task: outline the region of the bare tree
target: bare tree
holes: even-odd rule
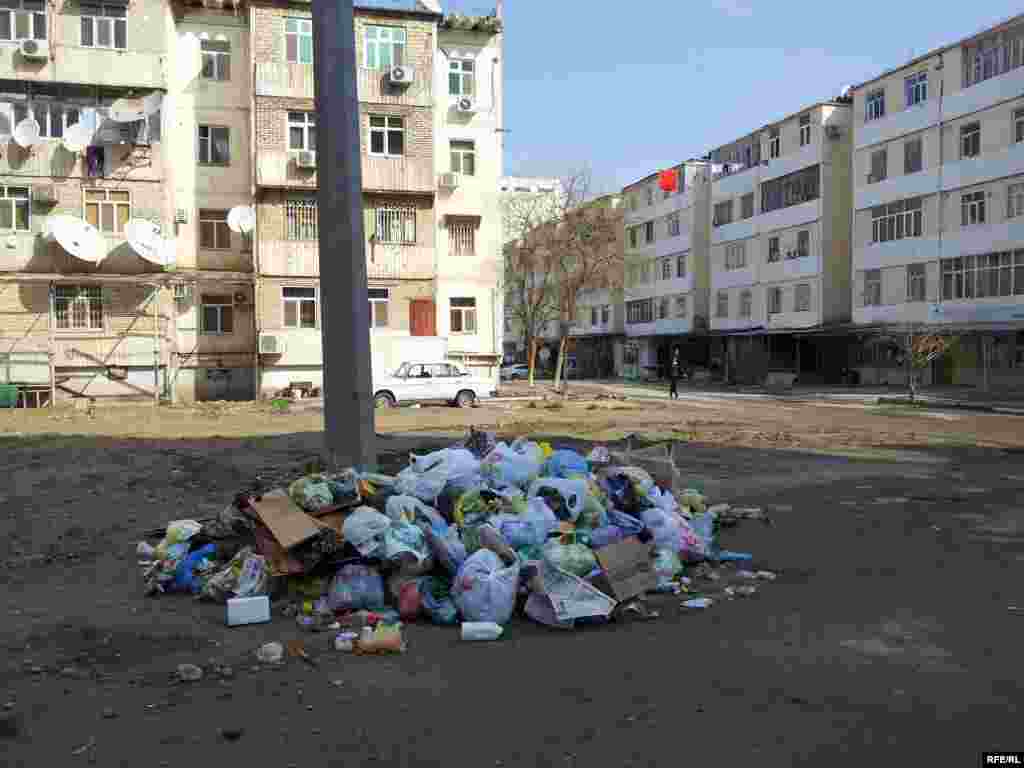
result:
[[[921,373],[935,360],[951,351],[957,341],[956,336],[933,333],[916,333],[912,330],[907,335],[904,348],[904,360],[907,370],[907,381],[910,400],[915,401]]]

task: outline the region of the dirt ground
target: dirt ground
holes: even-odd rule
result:
[[[906,756],[923,765],[974,765],[983,750],[1019,748],[1017,714],[1024,701],[1019,669],[1020,569],[1024,556],[1024,459],[1019,454],[1024,420],[1001,416],[762,402],[679,403],[604,401],[497,405],[472,409],[404,408],[378,413],[382,470],[396,471],[408,450],[434,447],[471,424],[500,427],[503,436],[529,433],[578,447],[630,433],[678,437],[683,476],[715,500],[767,508],[775,526],[750,523],[723,534],[726,548],[754,553],[755,565],[779,574],[749,599],[721,599],[705,612],[686,611],[673,596],[650,598],[661,618],[564,633],[515,619],[499,644],[462,644],[455,631],[418,623],[407,628],[408,652],[396,657],[355,657],[328,651],[326,635],[304,635],[283,617],[268,625],[227,629],[222,608],[175,596],[144,598],[134,550],[141,533],[175,518],[212,516],[240,489],[287,483],[321,450],[321,413],[314,408],[281,415],[262,405],[217,404],[189,408],[101,407],[95,412],[0,412],[0,649],[0,765],[315,766],[330,764],[417,766],[655,766],[680,764],[785,766],[894,764]],[[304,638],[317,669],[292,659],[282,668],[259,667],[253,653],[263,642]],[[174,682],[180,663],[199,664],[207,673],[198,684]],[[721,597],[722,583],[698,582],[700,593]]]

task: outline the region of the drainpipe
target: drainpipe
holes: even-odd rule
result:
[[[938,63],[935,68],[939,73],[938,126],[938,138],[939,150],[938,157],[937,192],[938,214],[937,221],[938,227],[937,254],[939,269],[939,283],[937,295],[937,303],[942,303],[942,274],[941,270],[944,222],[944,211],[945,197],[942,189],[944,156],[943,126],[944,120],[943,104],[944,94],[944,66],[941,54]]]
[[[55,359],[55,284],[51,281],[49,285],[48,308],[48,350],[49,372],[50,394],[50,407],[54,409],[56,402]]]

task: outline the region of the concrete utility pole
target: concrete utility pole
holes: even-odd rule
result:
[[[319,223],[320,291],[325,419],[325,446],[334,467],[353,466],[363,470],[377,468],[372,393],[366,258],[364,240],[358,96],[357,95],[353,0],[313,0],[313,19]]]

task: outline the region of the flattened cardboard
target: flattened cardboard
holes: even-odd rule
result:
[[[317,535],[321,527],[317,522],[303,511],[289,497],[266,494],[261,501],[251,503],[252,507],[261,521],[270,531],[278,543],[287,550]]]
[[[615,543],[595,551],[596,557],[606,576],[594,584],[620,602],[635,597],[655,588],[657,583],[657,578],[653,566],[651,545],[642,543],[634,537]]]
[[[305,571],[304,566],[298,561],[291,557],[287,551],[275,540],[269,530],[264,525],[257,525],[255,531],[257,549],[262,556],[266,558],[271,575],[277,576],[302,575]]]

